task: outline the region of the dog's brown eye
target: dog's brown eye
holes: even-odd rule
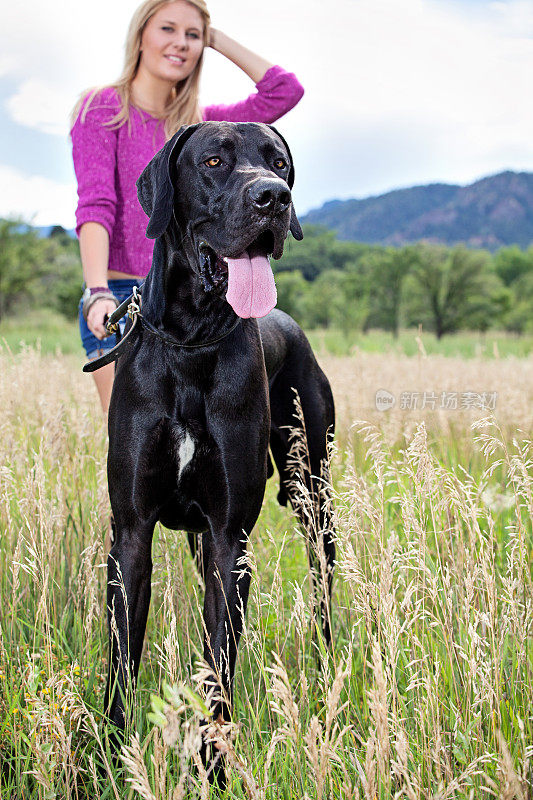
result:
[[[212,157],[204,162],[207,166],[211,167],[215,167],[219,165],[221,163],[221,159],[218,157]]]
[[[275,161],[274,164],[277,169],[283,169],[285,166],[286,168],[286,161],[280,158]]]

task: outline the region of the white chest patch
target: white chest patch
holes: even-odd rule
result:
[[[192,459],[194,455],[195,448],[195,444],[193,439],[186,430],[185,437],[180,441],[178,454],[179,458],[179,463],[178,480],[179,480],[183,471]]]

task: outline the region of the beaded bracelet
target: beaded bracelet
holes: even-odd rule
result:
[[[82,300],[83,300],[82,311],[84,318],[86,321],[90,309],[94,304],[97,301],[101,299],[107,299],[113,301],[118,308],[119,303],[117,299],[109,289],[108,287],[94,287],[91,289],[87,288],[84,293]]]

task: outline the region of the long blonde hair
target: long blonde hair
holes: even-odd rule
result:
[[[170,4],[174,0],[146,0],[136,10],[131,20],[126,40],[124,67],[118,80],[109,86],[117,91],[122,106],[115,116],[106,124],[116,129],[126,123],[130,126],[130,107],[132,100],[132,84],[137,72],[140,60],[142,34],[149,19],[163,6]],[[184,80],[175,84],[172,91],[173,98],[167,109],[165,117],[165,132],[168,139],[181,125],[190,124],[202,121],[198,100],[200,76],[203,63],[203,51],[192,73]],[[203,21],[203,40],[204,48],[208,43],[210,17],[205,0],[185,0],[199,11]],[[82,94],[72,113],[72,126],[84,101],[88,98],[82,113],[82,122],[93,100],[103,87],[98,87]]]

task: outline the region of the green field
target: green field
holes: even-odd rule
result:
[[[58,352],[68,355],[73,354],[83,355],[84,351],[81,344],[77,320],[68,320],[63,316],[48,309],[41,309],[40,311],[30,310],[27,315],[6,318],[0,325],[0,345],[12,352],[16,353],[28,346],[36,348],[43,354],[54,354]]]
[[[372,330],[367,333],[353,333],[348,338],[336,329],[321,329],[306,332],[315,351],[338,355],[349,355],[359,351],[374,353],[393,353],[411,356],[423,353],[446,356],[496,358],[509,356],[524,357],[533,353],[533,335],[517,335],[501,331],[492,331],[481,333],[465,331],[443,337],[440,341],[430,332],[419,333],[416,329],[403,329],[397,340],[391,334],[381,330]],[[24,345],[37,346],[43,354],[59,352],[66,354],[83,354],[76,320],[71,321],[49,309],[43,309],[39,311],[32,310],[23,316],[9,317],[0,324],[0,344],[4,343],[11,351],[16,352]]]
[[[263,509],[250,541],[251,588],[246,627],[237,660],[234,724],[215,734],[228,755],[229,781],[226,797],[298,800],[424,798],[531,798],[533,759],[533,652],[532,535],[533,496],[530,407],[533,390],[526,340],[513,350],[510,336],[487,337],[483,353],[475,350],[484,340],[473,335],[433,342],[424,336],[425,359],[411,332],[402,333],[399,352],[384,335],[371,333],[353,343],[350,357],[338,352],[329,333],[312,333],[335,389],[339,420],[332,475],[337,533],[337,560],[333,607],[333,648],[328,653],[317,630],[302,535],[291,513],[276,503],[276,478],[269,481]],[[0,444],[0,747],[2,800],[41,798],[142,798],[161,800],[211,797],[197,753],[202,704],[199,689],[202,589],[183,534],[156,529],[152,599],[135,712],[135,734],[131,730],[122,764],[111,766],[101,719],[107,656],[104,541],[109,515],[105,470],[106,438],[91,378],[81,374],[82,354],[75,327],[49,316],[5,323],[0,330],[8,345],[0,354],[2,418]],[[481,374],[508,391],[492,422],[486,414],[449,416],[372,413],[365,428],[360,400],[364,386],[371,393],[383,383],[383,375],[404,370],[406,385],[421,371],[445,385],[450,371],[466,387]],[[18,346],[39,339],[40,349]]]

